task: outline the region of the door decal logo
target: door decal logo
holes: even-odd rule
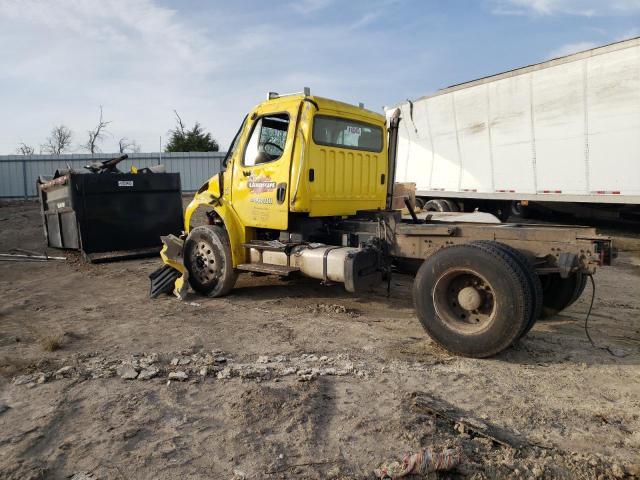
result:
[[[248,187],[252,193],[261,193],[268,192],[274,190],[276,186],[276,182],[271,180],[271,176],[263,175],[257,176],[251,175],[248,180]]]

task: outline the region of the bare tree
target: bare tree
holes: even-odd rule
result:
[[[104,107],[100,106],[100,114],[99,121],[95,128],[88,131],[88,139],[83,147],[87,150],[92,154],[101,152],[98,144],[104,139],[105,132],[107,134],[106,127],[112,122],[103,120],[103,108]]]
[[[176,129],[170,132],[175,132],[181,136],[185,136],[186,135],[185,130],[186,130],[183,122],[177,111],[177,110],[174,109],[174,113],[176,117],[177,125]]]
[[[35,151],[34,147],[27,145],[23,142],[22,141],[16,150],[17,153],[23,155],[32,155],[36,152]]]
[[[124,137],[119,140],[119,153],[124,153],[128,152],[135,153],[140,153],[141,149],[140,145],[134,140],[130,140]]]
[[[63,125],[60,125],[53,128],[50,135],[47,139],[47,142],[40,147],[42,152],[52,154],[59,155],[70,147],[72,138],[72,131],[67,127]]]

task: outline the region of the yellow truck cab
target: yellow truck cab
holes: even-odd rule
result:
[[[410,201],[405,201],[410,217],[392,208],[392,203],[400,110],[393,112],[389,118],[361,107],[311,95],[306,88],[304,93],[282,96],[272,93],[246,116],[225,158],[222,171],[205,182],[186,209],[183,234],[164,236],[161,256],[165,265],[151,274],[151,297],[170,291],[184,300],[190,286],[198,293],[216,297],[230,293],[240,272],[286,277],[297,274],[319,279],[325,284],[342,283],[349,292],[361,292],[390,279],[392,271],[405,263],[419,264],[413,287],[413,301],[420,323],[435,342],[455,353],[479,358],[497,354],[526,334],[544,312],[558,312],[577,300],[596,266],[610,263],[612,241],[589,228],[498,224],[472,222],[473,214],[416,213]],[[194,211],[206,210],[207,225],[195,225]]]
[[[226,170],[211,178],[198,193],[187,209],[185,217],[185,231],[190,232],[192,213],[199,207],[213,207],[223,221],[231,240],[234,267],[245,262],[246,250],[241,244],[256,237],[256,229],[287,231],[292,217],[298,215],[317,217],[348,216],[362,210],[383,209],[385,205],[388,179],[387,131],[383,115],[362,108],[320,97],[301,94],[281,96],[271,93],[270,98],[254,108],[245,119],[225,159]]]

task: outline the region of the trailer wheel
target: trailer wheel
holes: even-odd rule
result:
[[[489,213],[491,213],[497,217],[502,223],[507,222],[510,216],[511,212],[511,202],[506,202],[500,201],[498,202],[494,202],[490,209],[489,208]]]
[[[527,206],[522,205],[520,201],[511,201],[511,216],[517,219],[524,219],[528,218],[529,211]]]
[[[230,244],[226,231],[218,226],[205,225],[194,228],[188,236],[185,242],[185,250],[184,254],[185,264],[189,274],[189,281],[191,286],[196,292],[213,297],[219,297],[228,294],[236,282],[237,274],[233,267]]]
[[[442,199],[442,201],[446,203],[448,205],[449,209],[449,211],[453,212],[457,212],[460,211],[458,204],[453,200],[449,199]]]
[[[436,343],[456,354],[480,358],[492,356],[507,348],[516,340],[527,324],[530,314],[527,303],[526,288],[520,267],[509,255],[502,251],[469,244],[447,247],[428,258],[417,273],[413,288],[414,307],[425,330]]]
[[[424,210],[425,203],[424,199],[420,197],[416,197],[415,202],[416,200],[416,207],[422,210],[423,208]]]
[[[558,273],[547,274],[542,277],[543,295],[543,306],[540,318],[549,318],[554,316],[574,303],[582,294],[586,285],[586,278],[582,273],[578,272],[566,278],[562,278]]]
[[[532,328],[540,316],[542,311],[543,293],[543,288],[539,277],[533,265],[527,257],[518,250],[506,244],[499,242],[487,240],[479,240],[470,243],[477,245],[482,245],[491,248],[497,248],[502,250],[512,258],[519,266],[526,280],[527,286],[527,290],[530,292],[531,300],[529,319],[524,329],[519,338],[524,337]]]
[[[433,199],[426,202],[424,206],[424,210],[427,211],[443,212],[447,212],[451,211],[450,207],[447,202],[442,199]]]

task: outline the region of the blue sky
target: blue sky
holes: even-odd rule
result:
[[[0,154],[13,154],[21,141],[38,148],[45,140],[53,125],[63,123],[74,131],[74,152],[81,153],[87,130],[96,122],[101,104],[110,123],[102,151],[115,151],[119,137],[135,139],[145,151],[155,151],[173,124],[173,109],[177,109],[186,123],[201,122],[226,147],[245,113],[269,91],[292,92],[309,85],[313,93],[353,103],[363,102],[374,111],[408,98],[415,98],[447,86],[603,44],[640,35],[640,0],[388,0],[348,1],[329,0],[237,1],[87,0],[0,0]]]

